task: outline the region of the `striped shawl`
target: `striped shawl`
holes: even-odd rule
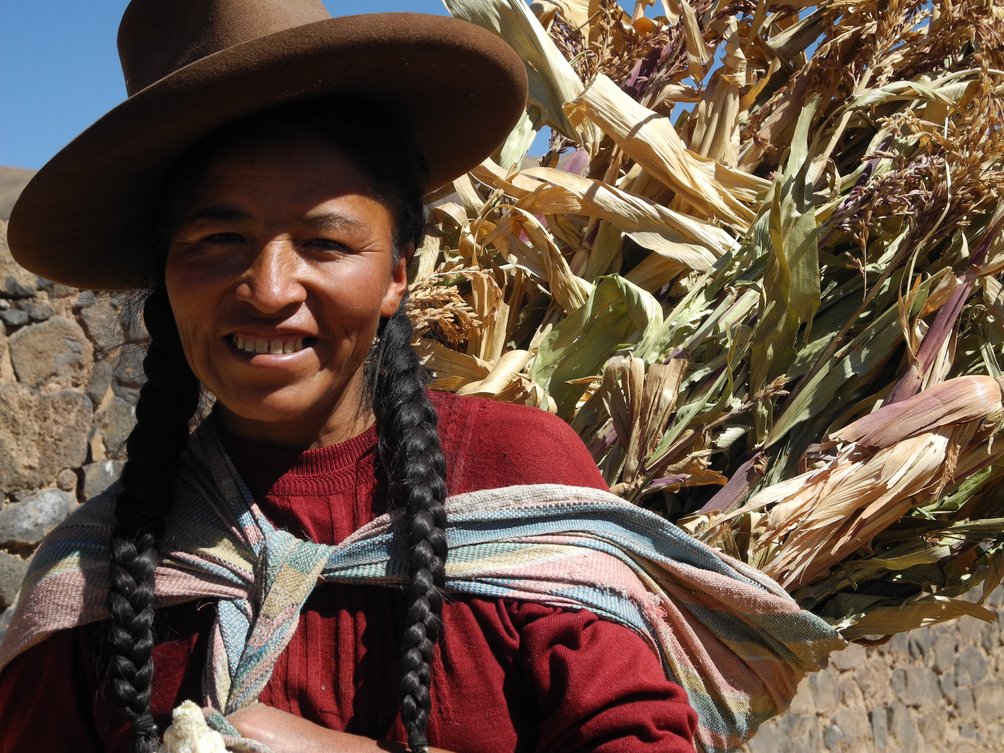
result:
[[[668,677],[684,687],[699,718],[698,749],[708,752],[734,750],[765,720],[786,709],[804,672],[822,669],[830,652],[845,644],[821,618],[800,609],[777,584],[751,567],[713,551],[663,519],[601,490],[553,485],[534,485],[475,492],[449,498],[447,591],[486,598],[522,599],[569,609],[585,608],[643,635],[662,658]],[[334,547],[303,541],[271,525],[254,502],[208,422],[190,440],[162,547],[162,561],[155,576],[158,607],[206,597],[218,598],[218,614],[204,675],[204,704],[226,715],[256,700],[269,679],[275,661],[295,630],[299,610],[318,580],[400,587],[407,581],[400,514],[383,515]],[[106,619],[108,541],[113,524],[113,489],[81,507],[49,536],[32,562],[14,618],[0,648],[0,667],[56,631]]]

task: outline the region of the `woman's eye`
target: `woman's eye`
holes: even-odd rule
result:
[[[205,236],[202,240],[203,243],[223,245],[242,243],[244,239],[240,234],[231,232],[220,232]]]
[[[307,241],[305,245],[309,247],[327,251],[343,253],[349,251],[348,246],[336,240],[324,238],[316,238]]]

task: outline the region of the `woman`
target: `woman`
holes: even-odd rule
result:
[[[604,487],[585,448],[564,424],[538,411],[425,393],[405,311],[407,261],[422,238],[422,195],[479,162],[508,133],[523,105],[525,79],[520,61],[496,38],[460,22],[411,15],[329,19],[318,1],[132,2],[123,19],[119,41],[131,97],[57,156],[26,190],[11,219],[10,244],[20,263],[50,278],[84,287],[151,286],[143,314],[152,340],[121,487],[86,506],[77,529],[112,529],[96,544],[102,563],[91,569],[77,547],[76,590],[50,602],[32,630],[15,620],[0,677],[0,751],[154,751],[171,709],[186,698],[215,701],[234,731],[279,751],[395,749],[475,751],[534,750],[693,751],[694,714],[645,638],[589,612],[509,599],[444,594],[446,496],[522,483]],[[294,618],[268,637],[266,667],[226,676],[230,696],[204,677],[205,668],[232,659],[224,623],[241,617],[208,597],[230,593],[204,571],[195,591],[171,592],[165,562],[190,564],[204,509],[228,494],[191,491],[201,464],[237,469],[220,482],[281,542],[335,544],[386,511],[406,510],[406,557],[408,589],[317,582],[312,569],[301,598],[276,610]],[[291,587],[278,575],[274,590],[241,601],[258,619]],[[71,520],[35,559],[66,563],[59,544],[75,529]],[[202,393],[216,399],[212,413],[190,440]],[[252,631],[237,651],[241,661],[258,634]],[[245,697],[233,692],[250,676]]]
[[[71,143],[33,178],[13,210],[8,236],[15,258],[38,274],[82,288],[149,288],[143,313],[151,341],[121,484],[87,503],[47,538],[33,560],[12,625],[0,647],[0,751],[154,751],[174,706],[194,698],[235,750],[309,751],[450,750],[465,753],[508,751],[691,751],[732,749],[787,703],[802,672],[821,666],[839,639],[754,569],[722,558],[661,520],[609,495],[586,449],[565,423],[534,409],[425,393],[405,311],[407,262],[422,238],[422,196],[477,164],[507,136],[524,108],[527,81],[521,61],[497,38],[460,21],[406,14],[331,19],[316,0],[132,0],[119,31],[129,98]],[[203,395],[215,404],[202,419]]]

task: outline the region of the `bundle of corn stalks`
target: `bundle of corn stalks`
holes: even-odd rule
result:
[[[668,517],[710,544],[767,572],[851,639],[876,638],[966,614],[991,618],[977,600],[959,597],[982,585],[984,596],[1000,583],[1004,569],[1004,522],[1001,345],[1004,340],[1004,201],[1004,9],[995,0],[663,0],[629,9],[609,0],[444,0],[451,13],[496,31],[527,61],[531,100],[526,116],[498,155],[455,183],[432,211],[428,238],[415,260],[412,303],[421,349],[438,388],[541,406],[562,416],[580,433],[614,492]],[[536,131],[551,128],[551,149],[538,165],[524,157]]]

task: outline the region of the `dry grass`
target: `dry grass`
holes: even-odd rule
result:
[[[577,428],[614,491],[675,520],[709,542],[763,569],[852,638],[880,636],[983,609],[954,598],[976,586],[996,587],[1004,560],[1004,503],[1000,486],[1004,244],[1001,240],[1004,143],[1004,5],[986,0],[834,0],[818,3],[764,0],[658,0],[658,18],[608,0],[539,0],[531,8],[519,0],[446,0],[451,12],[495,30],[512,43],[529,67],[532,97],[527,117],[498,155],[455,184],[453,200],[433,210],[430,240],[418,255],[413,305],[425,355],[440,388],[533,404],[555,411]],[[552,128],[551,150],[536,166],[523,166],[535,129]]]

